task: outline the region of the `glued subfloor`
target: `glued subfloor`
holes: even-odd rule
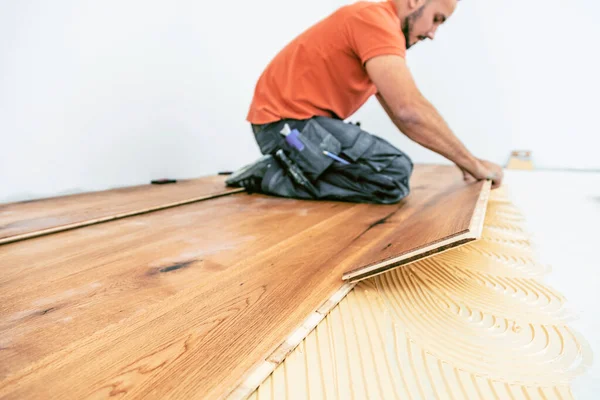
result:
[[[591,362],[591,353],[585,341],[566,324],[573,316],[566,307],[564,297],[540,281],[549,270],[534,259],[528,235],[522,227],[522,217],[501,192],[495,191],[489,204],[482,240],[359,283],[253,394],[251,399],[290,398],[359,398],[410,398],[414,399],[435,398],[572,398],[570,384],[573,378],[581,374]]]

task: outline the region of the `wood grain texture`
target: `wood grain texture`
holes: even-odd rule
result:
[[[159,185],[145,185],[59,197],[7,204],[0,204],[0,244],[8,243],[52,233],[149,212],[242,191],[243,189],[225,187],[225,176],[209,176],[197,179],[179,181],[173,184]]]
[[[435,181],[435,170],[431,170],[432,175],[428,176],[426,181],[436,182],[428,187],[436,186],[435,190],[417,191],[407,199],[400,215],[392,215],[380,223],[386,224],[385,233],[379,231],[377,240],[380,246],[366,246],[359,244],[347,250],[354,253],[349,268],[343,275],[343,279],[355,282],[383,273],[389,270],[454,248],[480,238],[486,208],[491,187],[491,182],[482,182],[466,185],[459,180]],[[361,250],[356,249],[361,245]]]
[[[345,203],[300,201],[256,195],[238,194],[6,245],[0,249],[0,398],[103,398],[126,395],[136,398],[220,398],[232,393],[267,360],[280,360],[277,351],[292,351],[282,344],[299,342],[289,336],[310,321],[312,314],[345,285],[340,276],[370,248],[382,249],[388,245],[390,221],[402,222],[419,211],[413,199],[394,205],[381,206]],[[450,185],[458,189],[466,187],[454,167],[419,166],[415,172],[413,194],[426,207],[444,200],[438,194]]]
[[[267,378],[250,398],[254,400],[292,399],[447,399],[571,399],[570,382],[590,369],[592,353],[588,342],[567,323],[573,316],[564,297],[544,284],[543,279],[549,270],[536,262],[531,243],[521,238],[523,217],[512,205],[503,202],[504,193],[502,189],[493,191],[485,220],[486,228],[481,240],[359,283]],[[493,231],[496,226],[513,228],[503,232]]]

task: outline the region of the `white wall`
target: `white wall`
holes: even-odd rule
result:
[[[600,74],[600,57],[597,50],[600,39],[600,27],[593,18],[600,13],[600,4],[589,0],[562,1],[558,0],[531,1],[503,0],[463,0],[452,18],[439,30],[435,41],[419,44],[409,51],[409,64],[422,91],[440,111],[455,132],[476,155],[504,164],[511,149],[532,149],[536,166],[550,168],[600,169],[600,129],[596,116],[599,112]],[[368,122],[372,131],[385,132],[386,138],[395,138],[393,128],[374,101],[356,116]],[[443,161],[441,157],[410,143],[406,138],[392,139],[407,149],[419,161]]]
[[[24,0],[0,2],[0,202],[144,183],[159,177],[194,177],[237,168],[260,155],[245,120],[256,78],[275,53],[297,34],[348,0],[331,0],[222,2],[129,0],[125,1]],[[409,63],[422,90],[439,109],[467,146],[476,154],[503,164],[511,148],[532,148],[537,166],[600,169],[598,126],[595,119],[600,67],[596,51],[600,28],[592,23],[600,5],[590,0],[577,0],[567,3],[552,0],[523,2],[514,0],[462,0],[456,15],[440,31],[435,42],[422,44],[409,52]],[[367,130],[377,133],[407,150],[417,162],[441,161],[439,157],[413,144],[396,131],[375,102],[369,102],[356,116]]]

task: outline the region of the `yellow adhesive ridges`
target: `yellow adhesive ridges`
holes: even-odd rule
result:
[[[582,373],[591,362],[591,352],[586,342],[566,325],[572,314],[565,306],[565,298],[540,281],[549,269],[535,261],[528,234],[522,226],[523,218],[501,190],[491,194],[481,240],[359,283],[289,355],[250,397],[255,400],[276,399],[368,399],[571,399],[571,380]]]

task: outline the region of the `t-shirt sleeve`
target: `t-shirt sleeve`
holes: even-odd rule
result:
[[[381,55],[398,55],[405,58],[406,50],[405,40],[397,19],[390,15],[383,9],[379,7],[364,7],[352,13],[346,20],[346,28],[349,39],[350,46],[357,56],[361,61],[363,65],[371,58]]]

